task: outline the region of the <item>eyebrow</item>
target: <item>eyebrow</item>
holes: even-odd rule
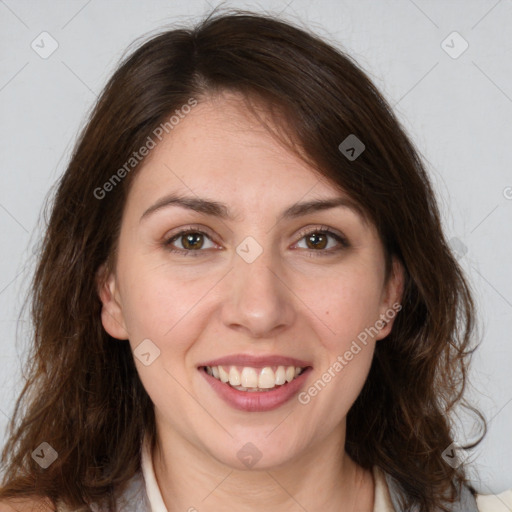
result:
[[[141,216],[140,221],[148,217],[152,214],[165,208],[172,206],[179,206],[200,213],[220,218],[220,219],[233,221],[235,217],[229,210],[228,206],[222,203],[204,198],[170,194],[160,199],[146,210]],[[279,216],[277,222],[282,220],[295,218],[315,212],[321,211],[338,207],[344,207],[350,210],[357,215],[365,222],[366,217],[358,204],[346,197],[335,197],[335,198],[316,200],[299,203],[296,203],[285,209]]]

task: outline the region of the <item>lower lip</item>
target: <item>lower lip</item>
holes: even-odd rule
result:
[[[269,411],[277,408],[289,401],[297,394],[305,382],[309,373],[312,368],[308,367],[303,373],[293,380],[271,391],[251,392],[240,391],[208,374],[203,368],[199,368],[199,371],[211,386],[223,400],[235,409],[251,412],[256,412]]]

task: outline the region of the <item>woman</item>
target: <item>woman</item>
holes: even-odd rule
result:
[[[6,472],[0,494],[7,509],[76,510],[267,510],[382,511],[487,510],[484,496],[475,497],[453,443],[448,413],[463,400],[474,321],[472,294],[442,234],[439,214],[428,177],[414,148],[378,91],[350,58],[314,36],[274,18],[238,11],[210,17],[191,30],[176,29],[152,38],[123,62],[107,85],[82,134],[57,190],[33,286],[34,349],[29,379],[18,402],[3,456]]]

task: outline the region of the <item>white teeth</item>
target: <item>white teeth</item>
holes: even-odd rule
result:
[[[222,366],[220,366],[216,368],[218,368],[220,380],[225,383],[227,383],[229,380],[229,376]]]
[[[227,367],[219,366],[210,367],[206,366],[206,373],[225,383],[229,383],[233,387],[242,391],[259,391],[268,390],[292,381],[292,380],[300,375],[303,369],[300,367],[290,366],[266,367],[262,368],[244,367],[239,371],[238,367],[234,366]]]
[[[256,370],[253,368],[248,367],[244,367],[241,374],[241,386],[248,388],[253,388],[258,387],[258,376]]]
[[[275,384],[278,385],[283,385],[286,381],[286,372],[284,367],[283,366],[279,366],[276,371],[275,374]]]
[[[229,373],[229,381],[230,385],[235,386],[239,386],[241,383],[240,373],[238,371],[235,367],[231,367]]]
[[[264,367],[261,372],[258,379],[258,387],[262,388],[267,389],[275,387],[275,378],[274,371],[269,367]]]

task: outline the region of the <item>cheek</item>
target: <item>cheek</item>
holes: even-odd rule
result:
[[[205,327],[201,308],[205,287],[199,278],[193,281],[178,278],[162,266],[152,267],[132,264],[119,269],[124,285],[123,310],[130,337],[130,345],[134,353],[137,370],[142,383],[155,406],[160,412],[169,410],[169,403],[181,410],[193,408],[188,395],[183,393],[182,383],[186,382],[189,377],[188,356],[193,344]],[[137,348],[143,340],[150,340],[159,350],[158,356],[147,366],[137,360]],[[172,417],[168,419],[171,423],[175,421]],[[212,288],[213,283],[205,289]]]
[[[126,266],[121,278],[124,285],[123,296],[123,313],[133,347],[143,339],[148,338],[155,342],[162,351],[175,353],[186,349],[190,339],[195,339],[204,327],[201,323],[207,319],[205,315],[199,314],[202,310],[205,293],[213,287],[216,281],[213,277],[204,276],[195,278],[184,278],[183,273],[172,271],[165,265],[161,265],[154,268],[141,265]]]
[[[308,280],[307,286],[301,285],[302,289],[298,294],[311,309],[322,321],[325,327],[325,341],[331,346],[341,350],[352,339],[367,328],[374,325],[379,316],[381,292],[380,274],[375,268],[353,267],[338,271],[333,275],[315,280]]]
[[[363,288],[357,286],[347,287],[335,295],[327,294],[325,306],[329,314],[324,317],[324,322],[329,329],[322,329],[323,335],[319,338],[321,345],[315,377],[301,399],[303,404],[313,403],[325,420],[324,427],[328,430],[333,427],[346,415],[364,386],[372,363],[376,341],[372,338],[375,334],[372,328],[378,315],[375,294],[365,292]]]
[[[333,402],[331,407],[340,414],[346,414],[360,392],[368,375],[372,362],[376,341],[372,338],[376,335],[375,324],[379,317],[379,312],[381,288],[380,275],[376,267],[370,268],[352,268],[352,270],[342,275],[329,286],[325,301],[330,302],[326,306],[327,316],[330,328],[335,332],[323,338],[324,347],[328,355],[321,370],[323,381],[328,380],[331,388]]]

